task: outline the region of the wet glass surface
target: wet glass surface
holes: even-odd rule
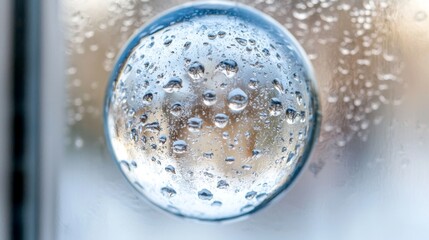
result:
[[[312,70],[306,55],[288,32],[261,12],[242,6],[227,4],[194,4],[172,10],[149,23],[134,36],[118,58],[106,95],[105,115],[106,139],[114,158],[131,184],[154,204],[174,214],[195,219],[216,221],[234,218],[257,211],[292,183],[302,168],[308,157],[319,127],[318,103]]]
[[[156,15],[185,1],[60,1],[65,25],[67,67],[65,71],[67,90],[66,156],[61,160],[58,178],[58,239],[93,239],[142,238],[169,239],[179,236],[185,236],[191,239],[247,238],[352,239],[404,239],[427,239],[429,189],[427,188],[429,165],[427,157],[429,112],[427,91],[429,70],[426,66],[429,54],[429,5],[425,0],[399,1],[272,1],[238,1],[255,8],[274,18],[293,34],[309,56],[317,78],[323,119],[319,138],[315,146],[315,150],[301,176],[287,194],[244,221],[222,225],[200,224],[163,214],[142,200],[140,194],[134,190],[118,170],[107,150],[103,130],[103,99],[110,74],[120,50],[133,33]],[[213,93],[207,92],[207,102],[213,101]],[[192,121],[191,126],[198,126],[198,121]],[[194,76],[199,77],[197,65]]]

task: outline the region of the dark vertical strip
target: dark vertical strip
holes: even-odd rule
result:
[[[40,11],[39,0],[13,0],[13,19],[14,25],[13,29],[12,84],[12,116],[11,127],[12,151],[11,164],[12,168],[11,195],[12,216],[11,227],[11,239],[18,240],[28,240],[37,239],[38,233],[38,206],[37,197],[38,181],[38,166],[37,162],[39,159],[39,107],[40,65],[40,22],[39,15]]]

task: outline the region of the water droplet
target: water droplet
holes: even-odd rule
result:
[[[256,196],[257,192],[253,191],[249,191],[251,192],[246,193],[245,197],[247,200],[251,200]]]
[[[151,92],[147,92],[143,97],[142,100],[143,98],[143,103],[146,104],[150,104],[153,100],[153,94]]]
[[[298,104],[298,105],[302,105],[303,103],[303,97],[301,93],[302,92],[297,91],[296,93],[295,91],[296,100]]]
[[[234,77],[237,73],[238,71],[238,67],[237,63],[233,60],[229,59],[227,59],[222,61],[216,66],[216,70],[221,72],[226,76],[229,78],[230,78]]]
[[[176,191],[172,188],[168,187],[163,187],[162,189],[161,187],[161,192],[164,197],[170,198],[175,196],[176,195]]]
[[[255,157],[259,157],[262,151],[258,149],[254,149],[253,151],[252,149],[252,156]]]
[[[241,111],[247,106],[248,102],[248,97],[244,91],[238,88],[234,89],[228,94],[228,105],[231,110],[236,111],[236,112]]]
[[[170,109],[170,113],[175,116],[179,116],[181,115],[183,111],[183,107],[182,104],[178,103],[175,103],[171,105]]]
[[[223,132],[222,135],[223,139],[228,139],[229,137],[229,133],[227,132]]]
[[[213,158],[214,154],[215,153],[209,152],[204,152],[203,155],[204,158],[208,158],[209,159]]]
[[[235,160],[235,158],[231,156],[229,156],[225,158],[225,162],[229,164],[233,163]]]
[[[283,108],[280,100],[276,98],[272,98],[270,103],[269,110],[271,116],[279,116],[282,112]]]
[[[269,56],[270,54],[269,50],[265,48],[262,50],[262,51],[265,56]]]
[[[161,144],[165,144],[166,140],[167,142],[167,137],[164,135],[162,135],[159,137],[159,141]]]
[[[229,187],[229,184],[224,180],[220,180],[219,182],[218,180],[217,187],[217,188],[221,189],[225,189]]]
[[[198,80],[203,78],[204,76],[205,69],[203,65],[201,63],[197,62],[193,62],[189,67],[188,69],[188,73],[191,78],[195,80]]]
[[[168,46],[172,43],[173,39],[169,38],[165,40],[164,43],[165,46]]]
[[[188,119],[188,123],[187,121],[189,131],[192,132],[199,132],[201,130],[203,122],[203,120],[197,117],[195,117]]]
[[[206,189],[202,189],[202,190],[198,192],[198,195],[199,199],[204,200],[211,200],[213,198],[213,194],[210,191]]]
[[[148,123],[144,125],[145,132],[146,131],[152,132],[154,133],[158,133],[161,129],[159,122],[151,122],[153,123]]]
[[[249,80],[248,87],[252,89],[257,89],[259,85],[259,81],[258,80],[254,78],[250,78]]]
[[[210,33],[209,32],[208,37],[210,40],[214,40],[217,36],[218,35],[214,33]]]
[[[173,166],[169,165],[165,167],[165,171],[171,173],[176,174],[175,168]]]
[[[183,47],[184,47],[185,50],[189,49],[190,45],[191,47],[191,41],[190,43],[189,41],[185,43]]]
[[[239,210],[242,212],[248,212],[254,209],[254,206],[250,204],[246,205]]]
[[[138,136],[139,138],[138,133],[136,129],[132,129],[131,132],[131,139],[133,139],[135,143],[136,142],[138,141]]]
[[[275,78],[276,79],[273,79],[272,83],[277,91],[282,94],[283,92],[284,94],[284,89],[283,85],[279,79]]]
[[[220,201],[215,201],[210,205],[214,207],[218,207],[222,206],[222,202]]]
[[[265,200],[268,196],[266,193],[260,193],[262,194],[258,194],[256,197],[256,200],[260,202],[261,201]]]
[[[124,70],[124,74],[125,74],[129,73],[132,69],[132,66],[129,64],[127,64]]]
[[[168,93],[171,93],[179,91],[182,87],[182,79],[181,79],[177,77],[172,77],[163,87],[164,91]]]
[[[296,123],[298,116],[299,115],[296,110],[292,109],[293,108],[288,108],[286,111],[286,119],[289,124],[293,124]]]
[[[218,114],[216,114],[214,120],[216,127],[221,128],[223,128],[228,124],[229,118],[228,116],[222,113]]]
[[[225,37],[226,33],[225,31],[219,31],[218,34],[220,38],[221,38]]]
[[[120,161],[120,165],[121,169],[125,172],[129,172],[131,171],[130,164],[129,166],[128,162],[124,161]]]
[[[290,152],[288,156],[287,161],[288,162],[292,161],[296,155],[295,154],[294,152]]]
[[[204,172],[203,175],[209,178],[213,178],[215,176],[213,174],[208,172]]]
[[[248,45],[247,44],[247,40],[242,38],[237,37],[237,38],[234,39],[241,45],[244,46]]]
[[[248,165],[244,165],[243,164],[242,169],[247,171],[253,168],[251,167],[253,166]]]
[[[187,147],[188,147],[185,141],[181,140],[176,140],[175,142],[174,140],[173,147],[173,152],[180,154],[185,153],[187,151]]]
[[[215,104],[217,99],[216,92],[212,90],[206,90],[203,94],[203,96],[202,94],[204,104],[208,106],[211,106]]]
[[[142,114],[140,117],[140,122],[143,123],[147,123],[145,122],[149,119],[148,118],[147,114]]]

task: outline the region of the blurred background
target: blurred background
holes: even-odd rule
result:
[[[107,152],[103,130],[102,110],[106,84],[117,55],[129,37],[152,18],[165,10],[186,2],[179,0],[4,0],[0,2],[0,134],[0,239],[173,239],[429,239],[429,101],[429,0],[307,0],[243,0],[238,2],[258,9],[274,18],[292,33],[302,45],[312,62],[318,83],[323,117],[320,136],[308,164],[292,188],[268,207],[244,220],[220,224],[199,223],[171,216],[152,207],[128,184]]]

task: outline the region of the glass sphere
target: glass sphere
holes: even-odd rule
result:
[[[238,4],[216,3],[194,3],[176,8],[151,21],[133,36],[122,52],[113,71],[106,95],[105,110],[105,130],[109,149],[129,182],[151,202],[157,206],[176,215],[203,220],[217,221],[240,217],[259,210],[290,185],[302,168],[308,157],[318,130],[318,102],[311,67],[305,54],[289,32],[271,18],[256,10]]]

